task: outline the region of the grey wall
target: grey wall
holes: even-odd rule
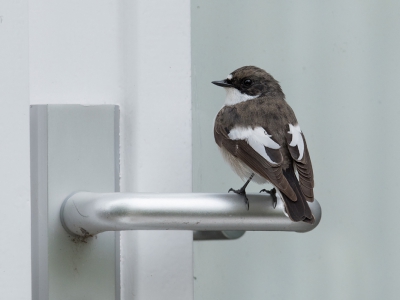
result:
[[[322,221],[316,230],[307,234],[286,233],[249,232],[238,241],[195,242],[195,299],[394,299],[398,298],[396,292],[400,282],[400,241],[397,229],[400,225],[397,214],[400,210],[398,168],[400,97],[400,2],[388,1],[264,1],[260,0],[236,1],[229,0],[208,1],[192,0],[193,172],[194,192],[226,192],[230,187],[239,188],[242,183],[224,162],[213,140],[212,127],[214,117],[223,104],[225,92],[209,83],[213,80],[223,79],[233,70],[244,65],[254,65],[264,68],[280,81],[288,102],[295,111],[308,142],[316,178],[315,194],[323,209]],[[263,187],[251,184],[248,191],[257,192]]]

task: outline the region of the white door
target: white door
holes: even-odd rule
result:
[[[120,177],[121,191],[130,192],[190,192],[192,187],[191,164],[191,110],[190,3],[186,1],[113,1],[59,1],[35,1],[26,1],[4,1],[0,4],[1,104],[0,136],[2,140],[1,170],[2,202],[5,215],[1,221],[1,232],[6,241],[1,245],[0,282],[0,292],[4,297],[12,299],[31,299],[31,248],[29,158],[29,105],[48,104],[119,105],[121,113],[120,125],[121,165]],[[110,273],[120,272],[120,281],[114,296],[124,299],[157,299],[162,297],[172,299],[193,299],[192,232],[177,232],[145,232],[125,233],[121,235],[119,259],[121,268],[110,269]],[[57,299],[68,299],[69,295],[57,295]],[[98,292],[98,300],[106,295]],[[84,289],[80,295],[85,295]]]

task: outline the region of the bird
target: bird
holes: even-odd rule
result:
[[[244,66],[232,72],[224,80],[212,81],[215,85],[225,88],[226,96],[224,105],[215,118],[214,127],[214,135],[215,141],[221,151],[222,155],[232,168],[243,180],[247,180],[242,188],[236,190],[232,188],[228,191],[243,195],[248,209],[249,203],[245,189],[251,180],[261,184],[270,183],[275,187],[270,190],[264,189],[260,191],[270,193],[273,199],[273,207],[276,208],[277,194],[283,200],[285,212],[293,222],[300,221],[313,224],[315,220],[308,203],[314,201],[314,178],[312,165],[306,141],[294,112],[287,102],[279,82],[263,69],[253,66]]]

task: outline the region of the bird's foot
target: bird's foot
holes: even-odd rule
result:
[[[265,192],[269,194],[270,194],[273,200],[273,208],[275,209],[277,205],[276,189],[274,188],[270,190],[263,189],[259,192],[262,193],[260,192]]]
[[[246,194],[245,189],[243,186],[241,189],[235,190],[232,188],[231,187],[228,191],[228,193],[232,191],[233,192],[240,195],[244,196],[245,200],[245,203],[247,207],[247,210],[249,210],[249,201]]]

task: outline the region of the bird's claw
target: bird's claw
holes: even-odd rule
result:
[[[233,192],[237,194],[242,194],[240,190],[235,190],[232,188],[231,187],[228,191],[228,193]]]
[[[273,208],[275,209],[277,205],[276,189],[274,188],[270,190],[263,189],[259,192],[262,193],[260,192],[265,192],[269,194],[270,194],[273,200]]]
[[[240,188],[242,189],[235,190],[232,188],[231,187],[228,191],[228,193],[232,191],[233,192],[240,195],[244,196],[245,200],[245,203],[247,207],[247,210],[249,210],[249,201],[246,194],[244,189]]]

